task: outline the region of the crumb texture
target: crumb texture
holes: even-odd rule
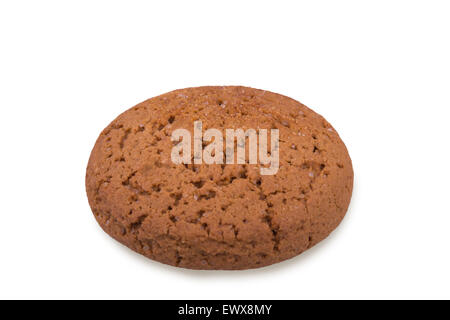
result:
[[[86,174],[86,187],[89,203],[96,219],[105,232],[133,250],[151,259],[174,266],[195,269],[245,269],[262,267],[294,257],[322,240],[335,229],[345,215],[351,197],[353,182],[353,169],[346,147],[330,124],[322,117],[297,101],[275,93],[244,87],[226,86],[222,87],[202,87],[177,90],[147,100],[121,114],[100,134],[90,156]],[[279,129],[279,171],[274,175],[260,175],[260,164],[246,164],[174,164],[171,160],[171,151],[174,144],[170,138],[174,129],[183,128],[193,132],[193,121],[202,120],[204,131],[214,127],[224,133],[226,129]]]

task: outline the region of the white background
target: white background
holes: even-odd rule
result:
[[[249,299],[382,298],[450,298],[449,114],[450,98],[450,3],[445,1],[191,1],[2,1],[0,5],[0,104],[1,108],[0,261],[0,298],[141,298],[156,299],[245,298]],[[100,131],[122,111],[148,98],[174,89],[192,86],[234,84],[266,89],[297,99],[326,117],[338,131],[349,149],[355,172],[354,194],[347,216],[339,227],[328,239],[297,258],[258,270],[228,272],[183,270],[153,262],[123,247],[104,234],[93,218],[84,190],[85,167],[92,147]]]

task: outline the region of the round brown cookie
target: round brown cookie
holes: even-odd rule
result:
[[[117,117],[100,135],[92,151],[86,172],[86,188],[90,205],[97,221],[106,232],[121,243],[153,260],[179,267],[198,269],[244,269],[262,267],[296,256],[325,238],[340,222],[344,216],[350,201],[353,183],[352,164],[346,148],[336,132],[325,119],[295,100],[272,92],[236,86],[190,88],[173,91],[140,103]],[[191,132],[193,141],[194,121],[202,121],[203,131],[212,128],[222,131],[225,139],[225,129],[270,129],[279,129],[279,168],[275,175],[261,175],[261,163],[250,164],[247,156],[245,164],[175,164],[171,158],[172,149],[177,142],[172,142],[171,137],[175,129],[184,128]]]

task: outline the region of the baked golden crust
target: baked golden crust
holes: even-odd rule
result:
[[[86,187],[89,203],[96,219],[105,232],[126,246],[154,260],[174,266],[195,269],[246,269],[266,266],[296,256],[326,237],[340,222],[344,216],[350,201],[353,183],[353,169],[346,147],[330,124],[322,117],[295,100],[272,92],[237,86],[202,87],[177,90],[146,100],[118,116],[99,136],[90,156],[86,174]],[[260,175],[259,164],[174,164],[171,160],[171,134],[177,127],[193,131],[193,121],[202,120],[204,130],[209,128],[226,129],[279,129],[279,171],[274,175]]]

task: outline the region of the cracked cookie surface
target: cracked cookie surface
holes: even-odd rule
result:
[[[237,86],[203,87],[176,90],[147,100],[121,114],[100,134],[90,156],[86,174],[86,187],[89,203],[96,219],[105,232],[129,248],[154,260],[175,266],[194,269],[245,269],[262,267],[294,257],[325,238],[340,222],[344,216],[350,201],[353,183],[353,169],[347,150],[337,133],[325,119],[295,100],[272,92]],[[279,129],[279,171],[274,175],[261,175],[259,164],[194,164],[174,164],[171,160],[172,141],[171,134],[176,128],[183,128],[193,132],[193,122],[202,120],[204,131],[210,128],[224,129]]]

